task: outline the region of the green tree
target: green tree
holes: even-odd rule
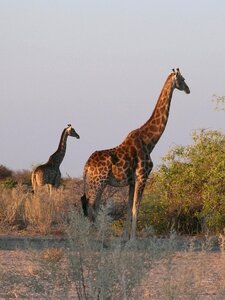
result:
[[[142,222],[144,214],[146,220],[145,209],[148,213],[148,225],[152,225],[160,232],[174,229],[183,233],[195,233],[204,230],[208,230],[219,231],[225,227],[225,135],[218,131],[212,131],[202,130],[193,132],[193,144],[189,146],[177,146],[171,149],[167,155],[163,158],[163,163],[153,174],[145,192],[145,198],[143,202],[140,217],[140,222]]]

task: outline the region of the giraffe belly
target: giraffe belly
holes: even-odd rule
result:
[[[113,186],[114,187],[123,187],[129,185],[129,181],[127,179],[121,180],[119,180],[112,176],[113,177],[110,177],[109,181],[109,185]]]
[[[111,175],[109,179],[109,184],[116,187],[121,187],[129,185],[133,180],[132,180],[133,178],[131,170],[128,168],[125,170],[124,170],[121,168],[114,165],[112,167],[112,171]]]

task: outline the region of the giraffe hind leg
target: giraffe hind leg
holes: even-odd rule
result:
[[[129,239],[131,223],[131,213],[133,204],[134,190],[134,184],[130,184],[129,189],[129,195],[128,204],[127,213],[127,217],[125,225],[123,234],[123,238],[125,241]]]
[[[84,215],[86,212],[91,222],[94,222],[96,218],[97,214],[99,210],[101,199],[102,194],[107,184],[106,180],[101,180],[103,181],[98,184],[92,185],[91,187],[89,186],[87,194],[84,194],[85,198],[84,197],[80,200],[82,201],[83,199],[83,202],[82,204]]]
[[[81,202],[84,216],[87,217],[88,217],[88,200],[86,196],[86,194],[84,194],[81,198]]]
[[[86,198],[86,194],[84,194],[81,198],[81,202],[84,216],[87,217],[89,217],[89,220],[92,222],[94,222],[96,217],[96,213],[94,207],[87,204],[89,203],[87,196]]]

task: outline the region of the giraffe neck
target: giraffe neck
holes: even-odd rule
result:
[[[163,87],[155,107],[153,112],[151,116],[147,122],[141,127],[140,128],[140,132],[141,138],[147,148],[149,153],[153,150],[156,144],[160,138],[166,126],[168,119],[170,107],[172,96],[175,86],[172,73],[170,74],[167,79]]]
[[[57,149],[49,158],[48,163],[55,165],[57,167],[59,167],[63,160],[65,155],[66,149],[67,140],[68,134],[66,130],[67,129],[64,129],[61,135],[60,141]]]

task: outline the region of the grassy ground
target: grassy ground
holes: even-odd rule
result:
[[[122,241],[118,227],[113,224],[108,212],[112,212],[120,219],[115,205],[118,195],[108,189],[104,197],[109,198],[113,196],[114,202],[102,209],[94,226],[80,213],[80,199],[82,185],[78,182],[76,186],[67,184],[66,188],[55,191],[51,196],[42,189],[34,196],[21,185],[11,190],[4,189],[0,190],[0,216],[1,232],[7,240],[7,235],[18,235],[25,240],[23,247],[12,247],[10,251],[0,250],[0,299],[135,299],[183,299],[225,299],[225,267],[224,236],[214,237],[204,236],[200,239],[191,237],[182,237],[172,233],[165,237],[156,237],[151,230],[147,230],[135,241],[126,243]],[[64,242],[60,244],[52,242],[54,238],[64,237]],[[28,237],[33,237],[40,242],[34,245]],[[47,237],[51,237],[51,242],[47,241],[43,242]]]
[[[93,241],[89,247],[85,244],[86,251],[76,245],[74,251],[63,248],[47,248],[40,250],[24,250],[0,251],[0,299],[153,299],[157,300],[178,299],[225,299],[225,253],[221,250],[213,251],[201,249],[197,251],[189,246],[181,250],[178,246],[178,238],[171,238],[167,240],[147,239],[139,241],[132,245],[120,247],[117,242],[110,242],[102,248],[100,240],[97,246]]]

